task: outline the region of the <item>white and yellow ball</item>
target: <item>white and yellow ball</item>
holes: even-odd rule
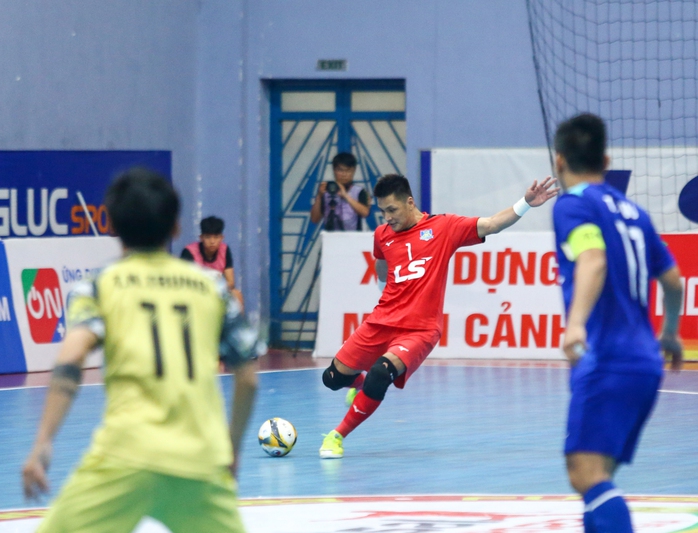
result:
[[[286,420],[281,418],[273,418],[264,422],[260,428],[258,434],[258,439],[260,444],[266,453],[273,457],[279,457],[287,455],[293,448],[297,439],[297,432],[294,426]]]

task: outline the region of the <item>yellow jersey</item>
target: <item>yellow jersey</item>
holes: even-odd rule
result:
[[[103,270],[94,281],[82,283],[71,292],[68,304],[69,327],[86,326],[100,339],[104,349],[106,407],[103,422],[94,434],[90,453],[111,457],[129,466],[187,478],[205,479],[221,467],[232,463],[232,448],[218,376],[218,367],[221,338],[243,336],[248,342],[256,340],[255,334],[241,324],[240,307],[230,296],[222,278],[195,265],[172,257],[164,252],[138,252],[129,255]],[[254,358],[253,350],[246,346],[243,356]]]

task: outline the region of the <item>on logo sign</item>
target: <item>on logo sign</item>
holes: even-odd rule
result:
[[[23,270],[21,275],[28,320],[32,339],[38,344],[61,342],[66,330],[63,308],[63,301],[58,276],[55,270],[50,268]]]

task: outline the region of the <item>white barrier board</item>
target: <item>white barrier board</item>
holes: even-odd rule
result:
[[[544,148],[448,148],[431,150],[431,213],[454,213],[467,216],[490,216],[511,205],[521,198],[534,180],[541,181],[551,174],[551,169],[548,151]],[[552,231],[552,202],[535,209],[535,214],[524,217],[517,225],[517,231]]]
[[[489,216],[519,199],[534,179],[540,180],[551,174],[551,159],[547,148],[436,148],[431,150],[431,212],[436,213],[455,213],[470,216]],[[609,169],[632,171],[626,195],[648,211],[658,231],[664,233],[694,230],[697,226],[678,214],[677,207],[678,196],[684,185],[698,173],[698,147],[693,146],[639,147],[612,147],[607,151],[611,161]],[[552,230],[552,201],[536,210],[535,216],[527,216],[517,224],[517,231]]]
[[[485,358],[562,359],[561,345],[564,328],[562,293],[556,282],[557,263],[552,232],[505,232],[489,237],[484,244],[459,249],[450,262],[444,306],[445,317],[443,337],[430,358]],[[373,235],[369,233],[322,233],[322,268],[320,291],[319,321],[315,355],[322,357],[334,356],[346,338],[374,308],[379,298],[373,254]]]
[[[27,371],[44,371],[52,368],[65,332],[66,325],[65,310],[67,296],[76,282],[96,273],[102,268],[120,257],[122,248],[116,237],[76,237],[72,238],[39,238],[9,239],[4,241],[7,258],[15,312],[25,355]],[[88,358],[86,366],[101,366],[102,352],[95,352]]]

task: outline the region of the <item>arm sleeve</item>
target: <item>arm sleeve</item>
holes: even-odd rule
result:
[[[230,295],[225,280],[220,276],[217,281],[217,289],[225,308],[219,348],[220,357],[228,366],[235,367],[243,363],[256,359],[266,351],[266,343],[261,339],[257,330],[251,326],[243,314],[242,309],[238,301]]]
[[[477,222],[479,217],[469,217],[454,215],[444,215],[449,218],[448,223],[448,229],[455,248],[483,243],[485,239],[479,236],[477,232]]]
[[[375,259],[377,259],[384,260],[385,258],[379,243],[379,240],[377,234],[378,230],[377,229],[375,233],[374,231],[374,247],[373,254]]]
[[[651,227],[647,237],[647,253],[648,269],[651,277],[656,278],[660,276],[665,272],[676,265],[675,260],[668,247],[661,239],[659,235]]]
[[[360,192],[358,197],[358,201],[364,205],[368,206],[369,205],[368,194],[364,188]]]
[[[186,248],[184,248],[181,253],[180,256],[181,259],[194,262],[194,258],[190,251]]]
[[[226,256],[225,269],[232,268],[233,268],[234,264],[233,263],[233,258],[232,253],[229,246],[227,246],[226,249]]]
[[[74,286],[68,296],[67,303],[67,324],[69,330],[76,327],[85,327],[95,334],[98,339],[98,344],[102,344],[105,337],[105,325],[103,316],[99,307],[96,282],[90,281],[82,281]]]
[[[565,244],[566,252],[571,260],[575,260],[583,252],[591,249],[606,250],[606,244],[599,226],[589,223],[585,223],[578,226],[570,232],[567,240]]]
[[[597,225],[597,221],[594,218],[594,211],[590,207],[583,197],[572,194],[566,194],[559,198],[554,206],[553,213],[553,219],[556,233],[560,243],[567,242],[574,229],[586,224]]]

